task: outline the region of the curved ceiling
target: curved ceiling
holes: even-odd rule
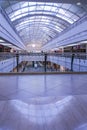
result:
[[[54,38],[58,36],[58,34],[59,34],[67,28],[72,24],[77,21],[86,14],[86,10],[84,8],[80,8],[80,6],[79,5],[69,4],[56,3],[38,2],[12,2],[11,0],[7,0],[7,2],[6,4],[2,4],[2,6],[5,10],[8,16],[18,32],[21,37],[22,40],[26,46],[26,47],[30,47],[33,43],[34,44],[39,48],[44,45],[50,41]]]

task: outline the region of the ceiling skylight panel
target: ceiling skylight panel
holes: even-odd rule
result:
[[[47,37],[48,42],[51,38],[49,37]]]
[[[36,6],[30,6],[29,9],[29,11],[36,11]]]
[[[21,25],[16,27],[17,30],[19,30],[23,28],[24,28],[30,24],[28,23]]]
[[[75,22],[71,19],[70,19],[67,17],[63,15],[57,14],[56,16],[70,23],[71,24],[72,24]]]
[[[72,12],[75,13],[77,12],[79,8],[77,6],[73,5],[68,9]]]
[[[14,13],[12,13],[8,15],[11,20],[14,16]]]
[[[28,12],[28,7],[24,8],[22,8],[21,11],[23,13]]]
[[[20,10],[14,11],[14,15],[17,16],[17,15],[21,14],[21,8]]]
[[[19,15],[15,17],[11,18],[11,21],[14,21],[22,17],[22,13],[21,15]]]
[[[49,36],[51,38],[52,38],[57,35],[55,34],[57,33],[55,33],[51,31],[50,31],[46,33],[50,35],[46,35]]]
[[[23,17],[27,15],[28,15],[28,11],[27,13],[23,13],[22,16]]]
[[[34,23],[35,22],[31,23],[30,25],[30,23],[24,26],[16,27],[16,29],[20,31],[22,29],[28,28],[26,27],[29,26],[29,29],[32,28],[36,27],[35,26],[38,27],[39,25],[39,21],[38,24],[34,26]]]
[[[61,5],[63,6],[60,7],[67,9],[65,10],[70,9],[71,5],[72,4],[65,4],[67,3]]]
[[[52,38],[53,38],[58,34],[55,34],[51,33]]]
[[[31,26],[31,24],[29,23],[25,23],[27,24],[17,25],[16,24],[16,28],[19,32],[21,29],[28,27],[26,26]]]
[[[75,13],[79,14],[77,15],[81,17],[83,16],[87,13],[85,12],[81,9],[80,9]]]
[[[28,23],[39,22],[40,22],[40,19],[33,19],[28,21],[30,22]]]
[[[11,21],[13,21],[15,20],[15,17],[11,18],[10,17]]]
[[[20,15],[14,16],[14,14],[12,14],[10,18],[12,22],[13,21],[14,21],[22,17],[23,16],[24,16],[28,15],[28,11],[27,13],[22,14],[24,13],[20,13]]]
[[[17,4],[13,4],[11,7],[13,11],[14,11],[20,8],[20,4],[18,2]]]
[[[78,16],[74,15],[72,15],[72,19],[75,21],[76,21],[80,18]]]
[[[37,5],[44,5],[46,3],[42,2],[36,2]]]
[[[65,16],[70,17],[72,17],[73,13],[66,10],[65,15]]]
[[[58,7],[58,8],[62,6],[64,4],[60,3],[54,3],[53,5]]]
[[[10,17],[11,19],[14,15],[16,17],[10,20],[13,21],[17,19],[22,17],[22,13],[28,12],[28,8],[24,8],[13,12]],[[26,16],[28,14],[26,13],[24,16]]]
[[[51,6],[52,8],[53,4],[54,3],[50,3],[46,2],[45,3],[44,2],[45,6]]]
[[[53,28],[54,30],[60,31],[60,30],[63,31],[61,30],[62,28],[61,27],[58,26],[58,25],[51,22],[50,24],[49,23],[45,21],[45,24],[44,21],[32,21],[32,22],[25,21],[25,23],[23,21],[22,24],[21,23],[19,24],[16,27],[17,30],[20,31],[21,29],[26,28],[27,26],[30,26],[30,27],[34,26],[34,25],[39,27],[40,24],[40,28],[42,26],[44,27],[45,26]],[[56,25],[56,28],[55,28]],[[60,27],[60,30],[59,30]],[[36,24],[36,25],[35,24]]]
[[[39,10],[41,11],[36,10],[38,11],[35,10],[33,10],[28,13],[30,14],[43,14],[54,15],[54,11],[53,13],[50,9],[50,11],[46,10],[41,10],[43,11]]]
[[[54,6],[51,8],[51,12],[52,11],[56,13],[58,10],[58,8]]]
[[[37,5],[36,8],[36,10],[43,10],[44,8],[44,6],[42,5]]]
[[[79,13],[78,16],[81,17],[85,15],[87,13],[85,12],[81,12],[83,13]]]
[[[44,10],[50,11],[52,7],[53,6],[46,6],[45,5]]]
[[[20,22],[20,23],[15,26],[18,27],[24,26],[30,23],[30,20],[26,20],[22,22]]]
[[[16,29],[18,32],[24,28],[25,27],[16,27]]]
[[[29,42],[32,43],[33,40],[38,42],[40,38],[45,43],[56,36],[66,28],[72,24],[85,14],[85,13],[84,9],[81,9],[80,6],[73,5],[69,4],[58,3],[42,2],[28,2],[24,1],[26,2],[16,2],[9,4],[8,8],[6,10],[7,15],[9,15],[9,19],[10,17],[11,21],[14,21],[13,24],[18,32],[21,37],[22,35],[22,39],[25,40],[25,44]]]
[[[29,2],[20,2],[20,4],[21,8],[25,7],[29,5]]]
[[[55,32],[56,31],[58,32],[55,34],[62,32],[60,29],[55,28]]]
[[[63,15],[64,15],[66,11],[65,10],[60,8],[58,11],[58,13],[62,14]]]
[[[42,17],[41,22],[45,22],[49,23],[52,22],[48,19],[43,19]]]
[[[59,33],[60,32],[64,30],[58,26],[55,26],[55,27]]]
[[[50,29],[49,28],[43,27],[44,28],[40,28],[44,31],[48,31],[49,33]]]
[[[30,20],[31,20],[36,18],[37,17],[33,16],[25,19]]]
[[[48,11],[49,12],[46,11],[41,12],[44,14],[53,15],[54,15],[54,12]]]
[[[9,7],[5,9],[6,13],[9,14],[12,12],[12,8],[10,7]]]
[[[19,26],[25,24],[29,22],[29,20],[26,20],[22,22],[19,24]]]
[[[36,2],[29,2],[29,6],[35,5],[36,7]]]
[[[29,14],[43,14],[43,11],[37,11],[33,10],[35,11],[31,10],[33,11],[29,12]]]

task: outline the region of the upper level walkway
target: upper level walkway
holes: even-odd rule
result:
[[[78,71],[76,72],[82,71],[87,72],[87,54],[83,53],[73,53],[75,54],[69,53],[65,53],[61,54],[55,53],[23,53],[25,54],[21,53],[18,54],[14,53],[1,53],[0,56],[0,72],[9,72],[13,70],[13,68],[17,67],[17,65],[24,61],[41,61],[45,62],[46,65],[48,61],[55,63],[69,69],[69,70],[74,71]]]
[[[0,76],[0,129],[3,130],[8,130],[6,129],[13,130],[59,130],[86,130],[87,128],[87,74],[66,74],[46,75],[42,74],[44,75],[6,75]]]

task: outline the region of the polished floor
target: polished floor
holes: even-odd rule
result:
[[[17,76],[19,75],[9,76],[0,76],[0,130],[87,130],[87,75],[85,74],[68,74],[60,74],[58,75],[25,75]]]

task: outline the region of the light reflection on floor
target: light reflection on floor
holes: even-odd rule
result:
[[[22,101],[18,100],[12,100],[11,103],[13,106],[14,107],[22,114],[24,115],[22,116],[26,117],[26,114],[28,118],[28,116],[31,118],[29,118],[31,121],[36,123],[37,122],[33,119],[36,118],[37,118],[38,124],[44,123],[46,122],[41,122],[42,114],[43,113],[44,113],[43,118],[46,118],[47,122],[47,123],[52,121],[54,116],[55,119],[56,115],[57,115],[62,112],[65,108],[66,105],[67,107],[72,98],[72,96],[69,96],[57,102],[48,104],[38,104],[40,105],[36,104],[31,104],[23,103]]]
[[[87,79],[87,75],[58,75],[52,76],[54,75],[49,75],[45,76],[44,75],[40,76],[12,76],[5,76],[0,77],[0,83],[3,85],[0,85],[0,130],[87,130]],[[3,81],[5,80],[6,82]]]

